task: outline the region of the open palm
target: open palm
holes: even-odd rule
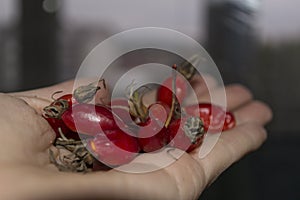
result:
[[[263,127],[271,118],[271,111],[265,104],[253,100],[250,92],[242,86],[234,85],[226,87],[227,103],[228,109],[235,113],[237,125],[234,129],[224,132],[211,152],[204,159],[198,159],[198,148],[190,154],[184,154],[172,164],[162,169],[153,172],[138,174],[125,173],[116,170],[102,171],[83,174],[59,172],[49,161],[49,148],[53,148],[51,143],[55,136],[49,125],[40,115],[41,109],[51,101],[50,97],[53,92],[61,90],[67,93],[71,91],[73,85],[71,81],[50,87],[8,95],[0,94],[0,104],[2,108],[0,115],[0,132],[1,136],[0,145],[0,195],[1,199],[124,199],[197,199],[204,189],[209,185],[228,167],[249,152],[258,148],[266,138],[266,133]],[[200,77],[194,77],[193,84],[198,96],[202,101],[209,101],[208,91]],[[162,151],[159,156],[163,158],[168,156],[166,152]],[[218,93],[218,88],[209,88],[214,92]]]

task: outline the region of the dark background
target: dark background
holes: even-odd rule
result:
[[[83,11],[78,1],[33,0],[35,1],[19,0],[9,1],[0,0],[0,92],[6,92],[24,90],[50,85],[74,77],[76,72],[84,58],[94,46],[110,36],[123,30],[140,26],[158,26],[176,29],[194,38],[204,45],[218,66],[226,84],[238,82],[243,84],[251,89],[255,97],[268,103],[274,111],[274,119],[267,127],[270,137],[260,150],[251,154],[232,166],[208,189],[204,193],[200,199],[245,199],[274,199],[300,199],[299,175],[300,163],[299,155],[300,151],[299,117],[300,109],[299,77],[300,67],[300,30],[289,33],[289,23],[292,31],[300,17],[291,13],[293,7],[298,7],[294,0],[289,0],[290,6],[281,9],[276,0],[267,0],[268,4],[256,5],[246,3],[256,1],[204,1],[200,3],[194,1],[184,4],[178,1],[168,1],[170,5],[163,7],[159,4],[159,11],[144,12],[145,8],[141,3],[129,3],[125,13],[115,11],[115,6],[119,5],[121,1],[114,1],[107,6],[105,1],[85,1],[90,7],[97,6],[96,12]],[[148,59],[145,53],[135,59],[132,55],[129,61],[123,63],[125,66]],[[267,16],[273,9],[278,9],[275,13],[262,23],[262,16]],[[118,21],[121,17],[128,23],[118,28]],[[193,17],[191,7],[198,7],[199,11]],[[116,19],[115,23],[107,22],[110,17]],[[98,17],[103,11],[107,18]],[[94,19],[98,23],[90,23],[88,19]],[[131,11],[137,15],[127,15]],[[189,23],[189,19],[194,19],[193,23]],[[150,6],[155,8],[155,1]],[[277,21],[273,18],[287,20]],[[87,20],[75,21],[82,18]],[[159,19],[164,16],[168,19]],[[87,12],[88,16],[82,15]]]

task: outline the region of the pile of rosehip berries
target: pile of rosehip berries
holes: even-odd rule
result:
[[[64,95],[54,100],[49,106],[45,107],[43,116],[48,122],[56,133],[56,139],[53,144],[59,151],[58,155],[50,150],[50,159],[61,171],[69,171],[84,172],[89,171],[101,163],[111,167],[119,166],[130,162],[140,153],[145,153],[157,151],[166,146],[182,149],[183,151],[190,152],[200,146],[207,131],[213,133],[227,130],[235,126],[235,120],[233,115],[222,108],[208,103],[202,103],[181,107],[181,105],[187,95],[187,81],[193,77],[193,73],[186,73],[180,68],[174,65],[172,70],[180,72],[183,76],[176,75],[176,72],[159,86],[156,93],[156,102],[146,107],[143,101],[144,92],[140,89],[131,92],[128,98],[112,99],[109,105],[101,104],[91,104],[98,91],[106,87],[104,80],[100,80],[102,87],[99,87],[99,83],[93,83],[79,87],[71,94]]]

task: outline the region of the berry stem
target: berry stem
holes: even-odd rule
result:
[[[172,102],[169,114],[168,115],[167,119],[164,126],[167,128],[169,125],[171,121],[173,114],[175,110],[176,100],[176,84],[177,72],[176,74],[177,65],[175,64],[171,67],[175,70],[172,71],[172,78],[173,76],[172,85]]]
[[[54,92],[51,96],[51,99],[54,101],[58,99],[54,98],[54,96],[58,94],[64,92],[62,91],[58,91]]]

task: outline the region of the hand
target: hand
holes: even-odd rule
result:
[[[94,172],[86,174],[66,173],[58,171],[49,161],[48,151],[55,136],[49,125],[40,115],[41,108],[49,104],[51,93],[60,90],[71,92],[72,82],[68,82],[51,87],[8,95],[0,94],[0,104],[2,108],[0,115],[0,132],[1,136],[0,145],[0,195],[1,199],[100,199],[197,199],[204,189],[208,186],[227,168],[246,154],[258,148],[266,138],[266,132],[263,127],[271,118],[271,111],[265,104],[253,100],[250,92],[242,86],[236,85],[226,86],[228,108],[236,115],[237,125],[234,129],[222,133],[216,145],[210,153],[203,159],[198,158],[198,149],[190,154],[185,153],[175,162],[166,168],[153,172],[141,174],[133,174],[120,172],[115,170]],[[204,87],[203,82],[199,77],[195,77],[193,81],[198,97],[204,101],[209,101],[208,88]],[[214,92],[219,93],[217,88],[210,88]],[[161,156],[166,156],[163,151]],[[215,84],[208,84],[212,87]]]

